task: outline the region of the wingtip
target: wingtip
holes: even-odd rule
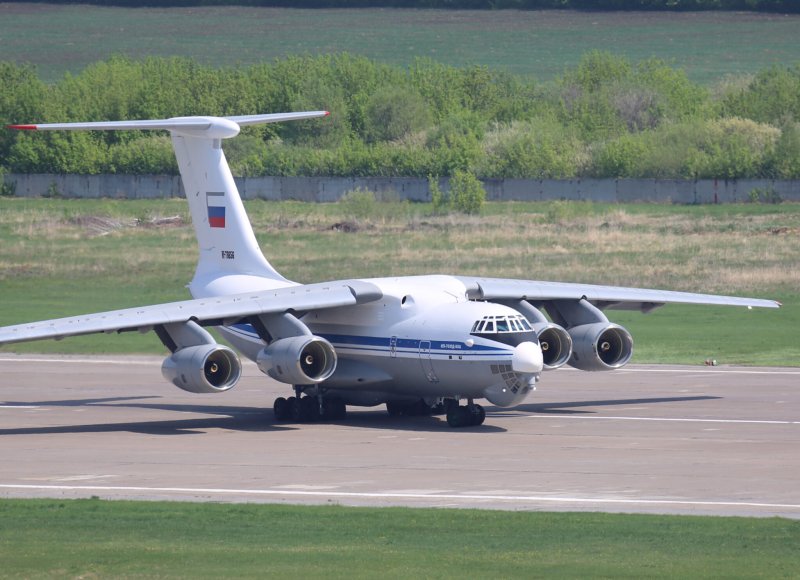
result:
[[[12,124],[6,126],[7,129],[22,130],[36,130],[38,129],[37,125],[25,124]]]
[[[324,115],[324,116],[328,116],[330,115],[330,111],[323,111]]]

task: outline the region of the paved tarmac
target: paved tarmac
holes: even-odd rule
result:
[[[0,355],[0,497],[86,497],[233,502],[337,503],[346,505],[460,507],[518,510],[628,512],[800,517],[800,369],[761,368],[634,366],[612,373],[586,373],[565,369],[545,374],[537,392],[522,406],[509,410],[487,406],[487,422],[479,428],[450,429],[442,417],[390,418],[383,407],[351,410],[345,422],[300,425],[275,423],[271,410],[272,399],[289,391],[247,363],[241,383],[227,394],[199,395],[181,392],[160,377],[160,358]]]

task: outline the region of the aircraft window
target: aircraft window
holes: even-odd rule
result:
[[[472,327],[471,333],[475,334],[492,333],[504,333],[531,332],[532,328],[526,319],[522,315],[514,316],[491,315],[475,322]]]

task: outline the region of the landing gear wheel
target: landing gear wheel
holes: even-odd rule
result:
[[[481,405],[476,404],[466,407],[470,410],[471,420],[471,426],[477,426],[482,425],[485,419],[486,414],[484,409]]]
[[[472,414],[466,406],[459,406],[453,405],[448,409],[447,416],[447,422],[450,427],[458,428],[472,425]]]
[[[295,422],[299,423],[309,421],[308,412],[308,406],[304,403],[304,399],[290,396],[289,401],[291,401],[291,419]]]
[[[303,416],[305,421],[318,421],[321,417],[319,398],[315,396],[307,396],[300,399],[303,410]]]
[[[287,400],[287,399],[283,397],[279,397],[274,401],[273,408],[275,419],[279,421],[285,421],[291,418],[291,406]]]
[[[447,421],[449,426],[455,428],[471,426],[478,426],[484,423],[485,417],[485,411],[481,405],[473,404],[469,404],[465,406],[461,406],[456,403],[447,405]]]

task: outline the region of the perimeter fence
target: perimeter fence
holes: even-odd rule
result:
[[[800,201],[800,180],[741,179],[737,180],[583,179],[560,180],[548,179],[483,179],[487,200],[498,201],[584,200],[599,202],[651,202],[689,204]],[[146,199],[186,197],[179,175],[65,175],[43,174],[7,174],[2,177],[2,193],[19,197],[108,198]],[[235,179],[241,195],[244,199],[293,200],[316,202],[335,202],[348,192],[359,188],[374,191],[380,198],[425,202],[431,200],[428,179],[405,178],[271,177],[243,177]],[[439,182],[442,190],[448,190],[449,180],[443,177]]]

